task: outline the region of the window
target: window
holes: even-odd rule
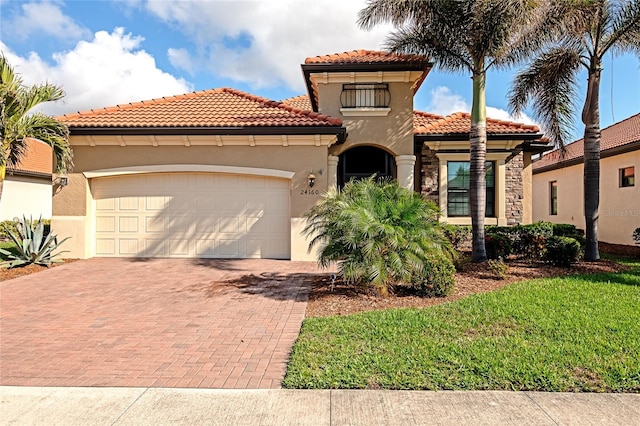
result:
[[[470,176],[470,162],[466,161],[449,161],[447,164],[447,215],[451,217],[458,216],[470,216],[470,200],[469,196]],[[495,217],[495,167],[493,162],[485,162],[486,174],[486,209],[485,216],[490,217]]]
[[[550,184],[550,215],[556,215],[558,214],[557,203],[557,181],[551,181]]]
[[[619,187],[631,187],[635,185],[635,171],[633,166],[625,168],[619,170],[620,179],[619,180]]]
[[[341,96],[341,102],[342,108],[388,108],[390,101],[390,93],[388,88],[388,84],[379,83],[375,84],[344,84]]]

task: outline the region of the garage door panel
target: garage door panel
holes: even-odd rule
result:
[[[161,233],[165,232],[165,219],[161,217],[149,216],[145,216],[144,219],[145,226],[144,233]]]
[[[185,257],[189,255],[189,239],[173,239],[168,241],[169,243],[169,256],[185,256]]]
[[[106,239],[104,238],[96,238],[96,255],[101,256],[116,256],[115,246],[116,248],[116,238],[110,238]]]
[[[118,231],[121,233],[138,233],[139,229],[138,222],[139,218],[135,216],[120,216],[118,223]]]
[[[118,255],[123,256],[135,256],[140,252],[139,247],[139,242],[138,238],[118,238]]]
[[[239,175],[204,173],[153,173],[141,175],[132,175],[92,180],[92,190],[95,201],[95,250],[97,256],[190,257],[257,257],[290,258],[289,237],[290,230],[289,209],[290,185],[289,180]]]

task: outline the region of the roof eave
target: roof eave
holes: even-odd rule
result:
[[[433,66],[433,63],[428,61],[417,61],[413,62],[376,63],[374,62],[366,63],[323,63],[301,64],[305,83],[313,111],[318,112],[318,106],[313,92],[313,88],[310,76],[313,72],[361,72],[392,71],[423,71],[423,75],[417,83],[416,92],[423,82]]]
[[[582,154],[581,156],[561,161],[536,168],[534,161],[532,174],[537,174],[580,164],[582,164],[584,157]],[[640,140],[639,140],[605,150],[600,152],[600,159],[638,150],[640,150]]]
[[[456,141],[469,139],[469,133],[445,133],[441,134],[414,134],[414,139],[419,142],[430,141]],[[499,133],[497,134],[487,134],[487,139],[492,140],[512,140],[535,141],[539,140],[543,135],[539,133]]]
[[[99,127],[69,126],[70,133],[73,135],[94,135],[98,134],[105,135],[219,135],[298,135],[333,134],[337,136],[337,144],[343,143],[346,138],[346,128],[342,126],[294,126],[230,127]]]

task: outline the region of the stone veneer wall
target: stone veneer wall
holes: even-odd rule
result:
[[[423,196],[439,205],[439,161],[435,154],[435,151],[430,150],[427,146],[423,146],[421,156],[421,172],[420,176],[421,188],[421,193]]]
[[[523,153],[520,151],[508,156],[505,162],[505,194],[506,210],[505,215],[508,225],[512,225],[521,224],[523,219],[523,182],[522,171],[524,166],[523,157]],[[421,183],[421,194],[439,205],[439,161],[434,152],[424,145],[421,154],[422,158],[420,179]]]
[[[506,212],[505,216],[507,221],[507,225],[512,225],[521,224],[523,219],[523,179],[522,172],[524,167],[523,152],[519,151],[509,156],[505,161],[505,192]]]

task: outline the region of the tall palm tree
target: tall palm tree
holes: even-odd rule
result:
[[[544,21],[533,22],[537,15],[532,13],[536,2],[520,0],[370,0],[359,16],[359,25],[367,30],[379,23],[390,22],[397,28],[388,38],[386,46],[389,50],[400,53],[411,53],[427,55],[435,63],[436,67],[449,72],[463,72],[471,74],[473,94],[471,117],[470,142],[470,201],[473,239],[472,244],[472,261],[477,262],[486,261],[484,225],[486,194],[485,169],[486,145],[486,73],[492,68],[504,68],[512,66],[526,57],[535,46],[537,38],[525,33]]]
[[[587,71],[587,87],[581,118],[584,125],[584,206],[586,237],[585,260],[594,261],[599,259],[597,226],[599,213],[600,147],[599,92],[603,57],[607,53],[635,52],[640,55],[640,1],[567,0],[559,2],[549,2],[548,16],[554,17],[556,22],[550,34],[554,38],[527,67],[517,74],[510,95],[510,106],[515,113],[519,112],[531,102],[535,115],[543,124],[547,133],[559,147],[564,148],[572,122],[573,103],[576,99],[578,72],[583,69]]]
[[[64,93],[61,88],[48,84],[25,86],[4,55],[0,54],[0,114],[1,124],[0,135],[2,139],[2,144],[0,148],[0,198],[1,200],[4,181],[7,168],[17,166],[22,158],[26,153],[26,139],[31,138],[39,140],[51,146],[56,159],[56,172],[61,173],[67,172],[72,166],[72,151],[69,141],[69,132],[67,126],[54,118],[39,112],[29,113],[33,108],[44,102],[55,101],[64,97]]]

